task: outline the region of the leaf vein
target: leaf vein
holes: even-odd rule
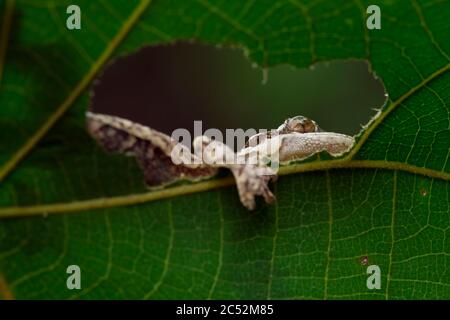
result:
[[[0,181],[2,181],[35,146],[59,120],[65,113],[89,84],[93,78],[129,32],[133,26],[146,9],[150,3],[150,0],[141,0],[139,4],[122,26],[121,28],[98,59],[92,66],[90,70],[75,87],[66,99],[50,116],[42,125],[12,156],[0,170]]]

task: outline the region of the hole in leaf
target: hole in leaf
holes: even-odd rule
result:
[[[170,135],[176,128],[186,128],[193,134],[194,120],[202,120],[202,129],[215,128],[223,131],[227,128],[260,129],[277,128],[286,118],[303,115],[315,120],[324,130],[355,135],[374,114],[373,108],[381,107],[386,99],[383,84],[370,73],[367,62],[357,60],[320,63],[308,69],[298,69],[288,65],[275,66],[267,70],[267,82],[263,84],[263,70],[257,67],[246,58],[241,50],[228,48],[220,48],[200,44],[179,42],[174,44],[144,47],[137,52],[120,58],[110,64],[94,83],[91,110],[95,112],[119,116],[145,125]]]

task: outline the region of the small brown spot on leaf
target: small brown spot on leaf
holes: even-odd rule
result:
[[[422,188],[420,191],[421,196],[425,197],[425,196],[429,195],[428,194],[427,190]]]
[[[368,256],[364,256],[360,258],[359,261],[361,265],[365,266],[369,264],[369,261]]]

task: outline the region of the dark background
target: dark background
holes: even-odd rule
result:
[[[267,82],[263,84],[263,69],[256,67],[246,58],[241,49],[222,48],[190,43],[177,43],[163,46],[146,47],[135,53],[118,59],[106,66],[103,74],[94,82],[91,108],[96,112],[117,115],[146,125],[170,135],[175,128],[185,128],[192,132],[194,120],[203,120],[203,130],[210,128],[243,128],[268,129],[278,127],[286,118],[298,115],[303,115],[315,119],[324,130],[352,134],[357,134],[361,125],[366,123],[375,112],[371,108],[381,107],[385,101],[383,85],[369,71],[369,65],[363,61],[337,61],[330,63],[319,63],[308,69],[299,69],[286,65],[276,66],[267,70]]]

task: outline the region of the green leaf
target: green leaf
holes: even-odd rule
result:
[[[382,299],[450,299],[450,210],[449,205],[450,95],[448,1],[380,1],[382,30],[368,30],[365,25],[367,2],[363,1],[164,1],[0,1],[2,21],[0,56],[0,135],[0,217],[9,218],[0,220],[0,291],[4,298],[91,298],[148,299],[181,298],[339,299],[343,298]],[[232,185],[232,179],[222,178],[148,193],[144,191],[140,173],[132,159],[104,154],[87,135],[84,128],[84,112],[88,103],[86,87],[106,62],[114,56],[133,51],[145,44],[193,38],[212,44],[229,44],[247,48],[251,60],[264,67],[286,63],[302,68],[317,62],[339,59],[367,59],[384,84],[389,97],[381,112],[358,137],[357,144],[349,154],[339,159],[318,159],[282,168],[283,175],[275,185],[277,203],[271,206],[260,204],[258,212],[249,214],[239,203],[234,188],[211,189]],[[81,7],[84,27],[78,33],[65,30],[66,7],[75,3]],[[82,290],[67,290],[66,267],[77,264],[82,269]],[[367,289],[366,256],[370,265],[379,265],[381,272],[381,290]]]

